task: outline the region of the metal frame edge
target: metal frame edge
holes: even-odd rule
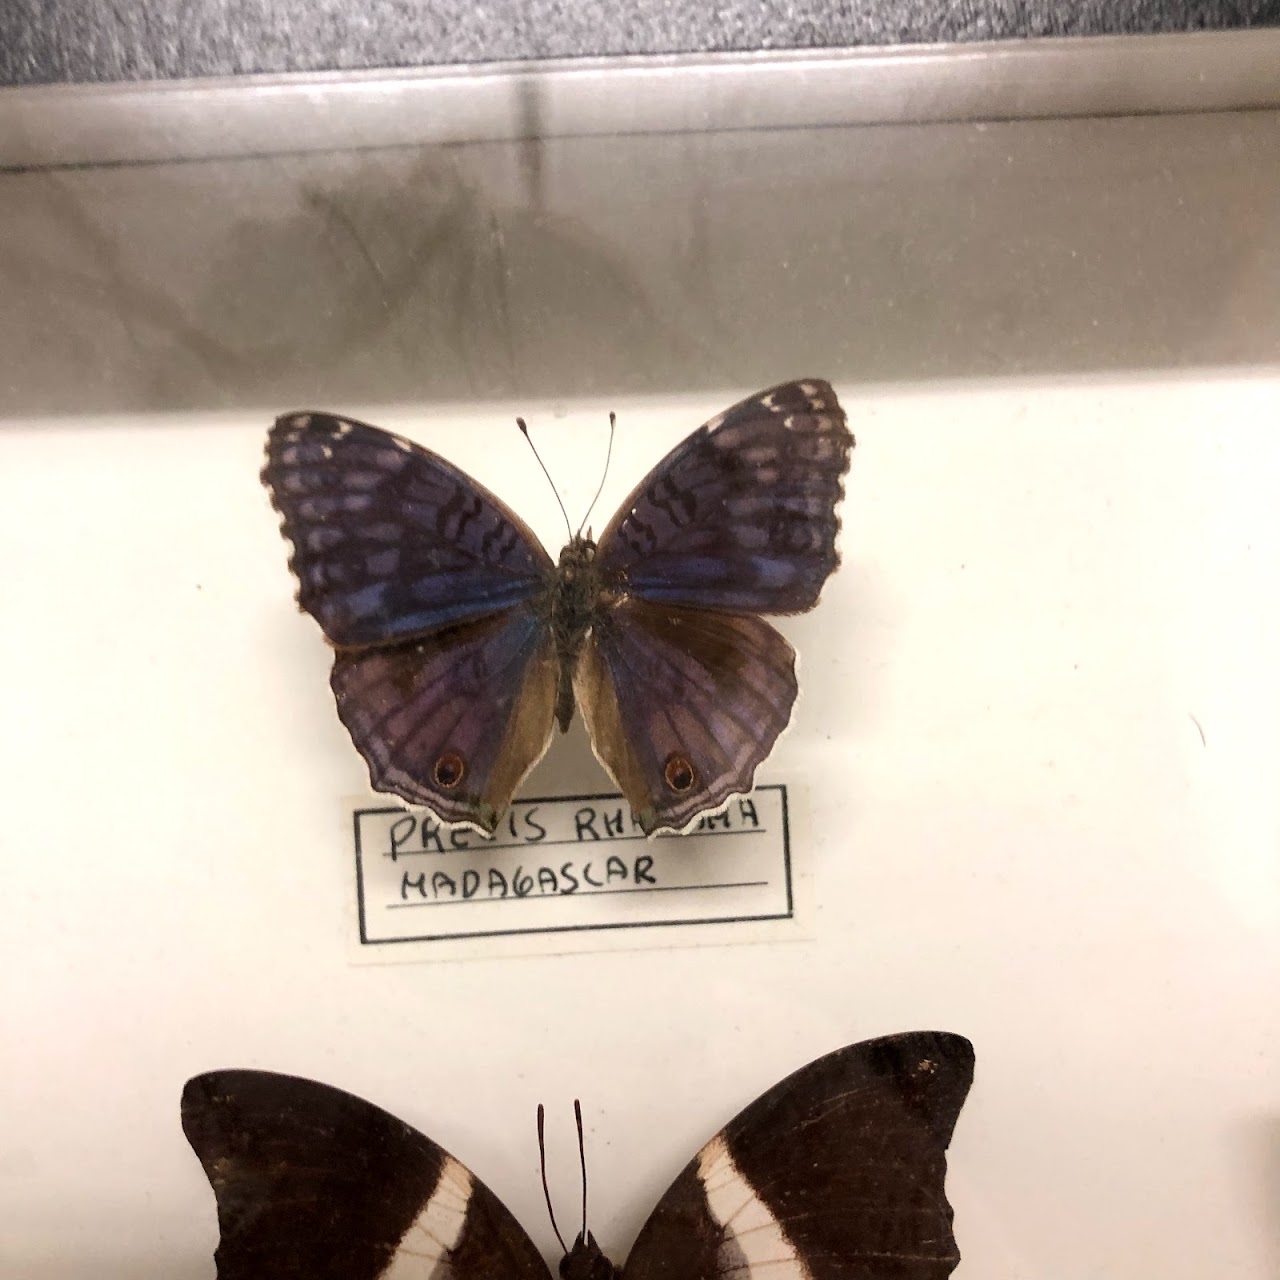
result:
[[[615,58],[154,82],[0,88],[0,170],[187,161],[360,148],[494,142],[562,137],[1250,110],[1280,107],[1280,27],[1220,32],[708,55]]]

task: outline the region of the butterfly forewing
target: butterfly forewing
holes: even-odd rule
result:
[[[270,433],[262,479],[283,519],[283,531],[294,547],[291,565],[299,581],[298,604],[315,618],[330,641],[341,648],[391,643],[524,603],[547,590],[555,567],[528,527],[497,498],[444,459],[406,440],[366,424],[321,413],[294,413],[280,417]]]
[[[973,1050],[967,1039],[946,1033],[920,1032],[888,1037],[841,1049],[796,1072],[747,1107],[703,1148],[667,1191],[643,1228],[623,1271],[622,1280],[908,1280],[944,1280],[959,1262],[945,1190],[946,1148],[973,1077]]]
[[[463,1166],[434,1143],[388,1113],[356,1097],[312,1081],[260,1071],[218,1071],[189,1080],[182,1097],[182,1126],[212,1185],[217,1202],[220,1240],[216,1255],[218,1280],[503,1280],[549,1280],[537,1248],[498,1199]]]
[[[634,490],[600,538],[598,561],[604,583],[648,601],[738,612],[781,614],[803,612],[815,606],[824,582],[837,565],[838,504],[853,442],[833,389],[817,379],[784,384],[748,398],[698,429],[664,458]]]
[[[788,722],[797,691],[792,646],[763,620],[749,615],[735,616],[703,610],[656,606],[636,599],[621,602],[598,622],[582,656],[575,688],[597,754],[617,781],[642,829],[648,834],[661,829],[682,830],[704,812],[722,805],[731,795],[750,791],[754,772]]]

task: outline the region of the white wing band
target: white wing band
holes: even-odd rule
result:
[[[722,1137],[717,1136],[698,1155],[698,1172],[704,1188],[710,1213],[723,1235],[719,1256],[719,1275],[737,1280],[812,1280],[808,1270],[782,1227],[736,1166]]]
[[[440,1280],[449,1274],[447,1257],[457,1245],[462,1233],[472,1190],[472,1181],[469,1170],[447,1155],[435,1188],[401,1239],[391,1260],[379,1280],[428,1280],[435,1275]]]

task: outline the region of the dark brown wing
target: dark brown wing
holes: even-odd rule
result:
[[[918,1031],[860,1043],[826,1056],[797,1071],[747,1107],[704,1147],[669,1188],[643,1228],[622,1272],[622,1280],[944,1280],[960,1261],[944,1186],[947,1146],[974,1074],[972,1046],[962,1036]]]
[[[495,1195],[443,1149],[390,1114],[350,1094],[307,1080],[260,1071],[226,1070],[198,1076],[187,1083],[182,1098],[182,1126],[210,1181],[217,1201],[220,1241],[216,1254],[218,1280],[498,1280],[549,1280],[538,1249]]]

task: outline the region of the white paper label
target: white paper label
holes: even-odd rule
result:
[[[682,941],[669,935],[672,928],[794,920],[795,910],[786,786],[765,785],[704,820],[690,834],[645,839],[620,795],[571,796],[516,800],[491,838],[466,830],[444,828],[427,813],[391,806],[352,808],[361,950],[510,938],[543,939],[544,943],[520,950],[574,950],[600,947],[601,939],[572,937],[606,931],[669,936],[635,939],[621,945]]]

